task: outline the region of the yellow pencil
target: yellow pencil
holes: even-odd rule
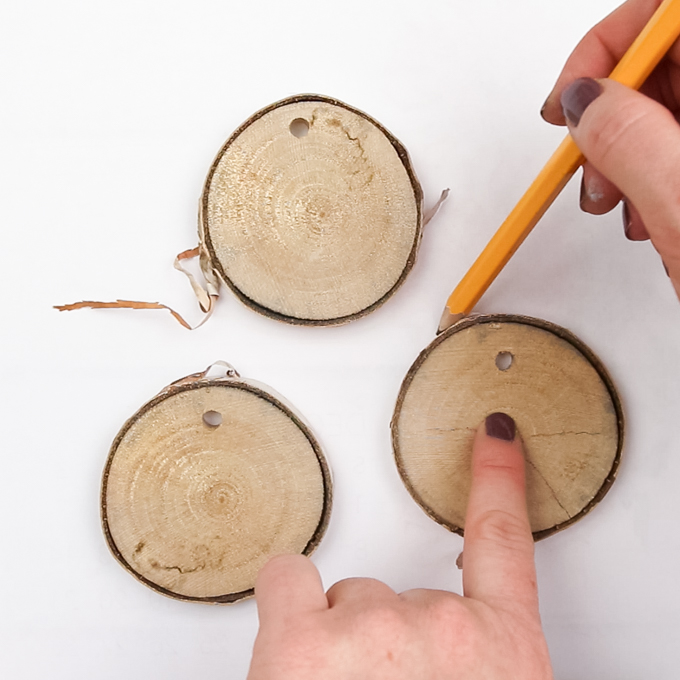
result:
[[[455,289],[447,301],[438,331],[442,332],[469,313],[569,180],[585,160],[569,134],[550,159]],[[680,0],[664,0],[635,41],[612,72],[609,77],[634,89],[639,88],[680,35]]]

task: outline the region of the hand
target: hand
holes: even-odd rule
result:
[[[386,585],[373,579],[358,578],[341,581],[324,593],[319,573],[307,557],[285,556],[273,558],[260,572],[255,588],[260,624],[248,680],[446,680],[450,679],[519,680],[550,680],[553,676],[539,617],[533,541],[527,516],[522,445],[511,418],[503,414],[491,414],[475,436],[473,456],[473,479],[466,521],[463,575],[464,597],[449,592],[419,589],[397,594]]]
[[[578,45],[568,60],[541,112],[546,121],[559,125],[567,124],[574,140],[588,160],[584,166],[581,193],[581,208],[591,214],[605,214],[624,199],[623,217],[626,236],[633,241],[650,239],[660,255],[677,293],[680,298],[680,127],[677,122],[680,111],[680,42],[676,42],[638,93],[606,78],[659,5],[662,0],[628,0],[589,32]]]

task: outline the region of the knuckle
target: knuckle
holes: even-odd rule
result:
[[[620,108],[601,116],[586,129],[585,141],[591,155],[598,159],[601,163],[606,161],[625,139],[634,123],[630,118],[621,115]],[[636,119],[640,118],[638,112]]]
[[[396,607],[382,606],[375,606],[358,612],[356,622],[356,631],[361,635],[367,635],[381,639],[384,637],[393,636],[398,637],[404,630],[407,626],[407,622],[401,612]]]
[[[479,517],[476,523],[471,529],[469,537],[477,541],[488,542],[500,547],[516,550],[524,547],[531,541],[530,545],[533,546],[530,528],[526,519],[517,516],[504,510],[495,509],[488,511]]]
[[[471,659],[483,658],[486,653],[485,648],[485,642],[488,638],[488,631],[485,626],[483,617],[477,612],[471,611],[461,598],[459,602],[441,600],[429,608],[428,615],[428,637],[431,644],[429,651],[435,658],[439,658],[441,662],[460,664],[464,657]]]
[[[282,632],[277,642],[276,650],[269,649],[271,656],[276,659],[277,666],[279,671],[286,670],[295,674],[300,673],[307,665],[323,667],[333,647],[332,641],[328,636],[324,628],[319,626],[301,625],[291,625],[286,631]]]
[[[350,596],[356,597],[362,595],[367,597],[388,588],[383,583],[375,579],[362,577],[350,577],[337,582],[327,590],[327,594],[330,599],[338,601]]]
[[[638,98],[634,97],[620,102],[617,107],[598,108],[598,114],[587,127],[584,136],[584,140],[590,156],[595,159],[595,163],[606,167],[611,163],[618,163],[620,155],[632,149],[637,149],[645,138],[647,129],[654,129],[664,117],[672,118],[672,114],[667,110],[661,107],[653,107],[646,103],[642,103]]]
[[[475,473],[478,475],[500,476],[504,478],[513,479],[520,482],[524,477],[524,470],[516,463],[519,461],[509,460],[507,456],[502,457],[498,456],[481,458],[475,465]]]
[[[466,641],[470,641],[475,639],[477,631],[477,620],[471,614],[461,598],[460,600],[447,598],[442,599],[430,606],[429,617],[434,630],[439,630],[443,632],[447,635],[454,635],[459,640]]]

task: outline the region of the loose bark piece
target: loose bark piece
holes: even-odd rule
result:
[[[244,303],[262,313],[295,324],[322,325],[339,324],[361,316],[376,308],[395,292],[413,265],[422,229],[422,193],[405,149],[390,133],[368,115],[334,99],[315,95],[300,95],[269,106],[244,123],[224,145],[209,172],[201,200],[200,234],[215,270]]]
[[[432,219],[436,216],[444,202],[446,201],[451,190],[447,188],[442,191],[439,198],[434,205],[425,211],[423,218],[423,226],[427,226]]]
[[[206,255],[202,245],[179,253],[175,258],[174,267],[188,278],[201,309],[206,314],[197,325],[192,327],[179,313],[167,305],[157,302],[133,301],[120,299],[113,302],[91,301],[82,301],[75,303],[53,306],[59,311],[70,311],[87,308],[96,309],[109,309],[166,310],[185,328],[189,330],[197,330],[212,316],[219,293],[219,283],[211,269],[205,267]],[[182,262],[199,256],[206,284],[205,288],[197,281],[193,274],[183,267]]]
[[[101,498],[103,530],[110,548],[120,563],[139,580],[159,592],[177,599],[213,603],[231,603],[252,595],[256,574],[270,556],[287,553],[311,554],[321,539],[328,523],[331,503],[330,475],[323,453],[308,427],[284,401],[256,383],[239,379],[234,371],[221,378],[206,378],[207,371],[173,383],[127,421],[113,443],[104,471]]]
[[[623,441],[623,414],[613,383],[597,357],[569,331],[544,321],[518,316],[492,315],[462,320],[441,335],[419,356],[403,381],[392,423],[392,442],[399,473],[413,498],[433,519],[462,536],[471,480],[471,450],[475,430],[491,412],[503,411],[514,419],[525,444],[528,510],[535,539],[540,539],[562,529],[581,518],[604,497],[616,477]]]
[[[157,302],[150,302],[123,300],[120,299],[113,302],[85,301],[63,305],[56,305],[53,307],[59,311],[70,311],[87,308],[96,309],[126,309],[147,310],[151,309],[166,310],[184,327],[189,330],[193,329],[184,319],[180,314],[168,306]],[[205,319],[198,325],[202,325],[206,319]]]

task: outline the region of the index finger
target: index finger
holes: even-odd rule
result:
[[[473,445],[472,484],[465,523],[465,538],[463,568],[463,586],[465,595],[496,608],[518,610],[533,614],[537,611],[538,604],[534,558],[534,543],[527,512],[523,447],[512,418],[501,412],[489,415],[477,431]]]
[[[581,77],[602,78],[608,77],[663,0],[628,0],[590,30],[575,48],[565,65],[544,105],[541,114],[548,122],[564,126],[565,122],[560,103],[560,96],[565,87]],[[668,56],[672,58],[680,58],[680,47],[677,42],[670,51]]]

